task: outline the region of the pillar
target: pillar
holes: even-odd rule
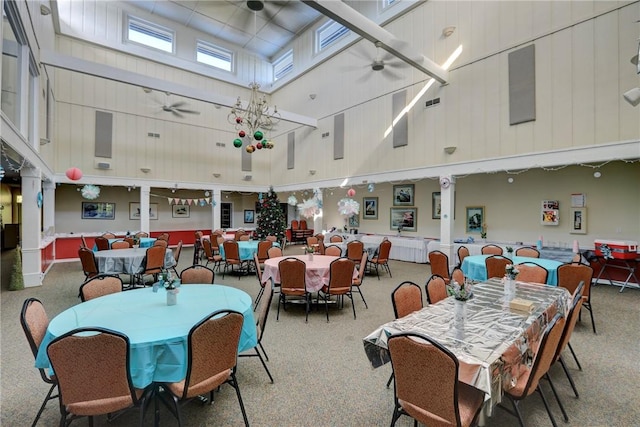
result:
[[[38,204],[38,200],[42,195],[41,171],[37,168],[24,167],[21,169],[22,185],[21,189],[23,198],[21,223],[22,223],[21,245],[22,251],[22,262],[24,283],[25,287],[41,286],[43,275],[41,269],[41,251],[40,247],[41,239],[41,208]]]

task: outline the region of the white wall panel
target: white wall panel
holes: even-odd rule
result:
[[[553,68],[550,83],[552,87],[552,100],[551,107],[553,111],[553,144],[554,148],[558,148],[566,146],[567,142],[572,141],[572,131],[573,127],[570,118],[573,118],[572,85],[573,62],[570,54],[572,38],[570,31],[565,31],[550,35],[552,41],[551,52]]]
[[[590,145],[594,142],[595,128],[595,101],[594,96],[595,92],[594,67],[594,21],[592,20],[573,27],[572,32],[572,57],[573,67],[572,71],[573,103],[572,109],[573,115],[573,140],[572,145]]]
[[[536,56],[535,61],[536,71],[536,118],[534,130],[534,143],[535,151],[547,151],[553,149],[553,135],[554,113],[553,108],[549,107],[553,105],[553,96],[554,88],[552,84],[553,78],[554,68],[552,52],[551,46],[553,41],[551,37],[545,37],[536,41]]]

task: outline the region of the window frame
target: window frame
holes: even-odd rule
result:
[[[276,81],[280,79],[286,75],[292,72],[294,67],[293,58],[293,50],[292,48],[273,62],[273,80]],[[282,65],[286,63],[286,65]]]
[[[195,53],[195,59],[198,64],[202,64],[211,67],[224,71],[233,72],[235,67],[235,52],[231,50],[222,47],[203,40],[196,40]],[[198,59],[199,54],[207,55],[222,62],[226,60],[222,57],[228,54],[228,60],[229,68],[227,69]],[[214,54],[211,54],[205,52],[201,52],[201,50],[207,50]],[[218,56],[214,55],[218,53]]]
[[[331,46],[351,32],[351,30],[345,26],[333,20],[329,20],[320,26],[315,32],[315,49],[316,53],[321,52]]]
[[[172,29],[137,17],[132,15],[127,15],[124,38],[126,42],[134,44],[166,53],[175,54],[176,48],[176,32]],[[146,34],[150,37],[154,37],[160,41],[162,41],[162,35],[166,36],[167,40],[171,46],[171,50],[167,50],[160,47],[145,43],[141,41],[132,39],[130,36],[131,28],[132,23],[138,24],[142,28],[146,28],[150,32],[154,32],[158,34],[158,38],[152,34]]]

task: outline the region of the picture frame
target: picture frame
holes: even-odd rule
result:
[[[348,224],[349,228],[356,228],[360,226],[359,223],[359,215],[354,215],[348,218]]]
[[[542,200],[541,219],[541,224],[555,226],[559,225],[559,200]]]
[[[570,229],[570,234],[587,234],[587,211],[586,207],[582,207],[578,208],[572,208],[570,212],[570,218],[571,222]]]
[[[175,204],[173,205],[172,206],[172,218],[189,218],[190,216],[190,205]]]
[[[432,219],[441,219],[441,192],[433,192],[432,195]]]
[[[140,219],[140,203],[134,202],[129,202],[129,220],[136,220]],[[149,220],[158,220],[158,203],[149,203]]]
[[[255,211],[253,210],[244,210],[244,223],[254,223],[255,219]]]
[[[394,230],[402,231],[417,231],[417,208],[412,207],[410,208],[390,208],[390,229]],[[400,230],[399,230],[399,226],[401,226]]]
[[[362,216],[363,220],[378,220],[378,197],[363,197],[363,205]]]
[[[114,220],[115,218],[115,203],[107,202],[82,202],[81,211],[81,219],[91,219]]]
[[[393,185],[393,206],[415,206],[415,188],[414,184],[405,184],[401,185]]]
[[[484,229],[484,225],[486,220],[485,215],[485,206],[472,206],[470,207],[466,207],[466,233],[482,234]]]

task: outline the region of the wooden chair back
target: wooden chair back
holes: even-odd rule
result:
[[[505,273],[505,269],[507,265],[511,264],[511,260],[507,258],[500,255],[491,255],[485,259],[485,263],[487,274],[487,278],[500,278],[504,277]]]
[[[481,254],[486,255],[503,255],[503,250],[500,246],[493,244],[489,244],[484,246],[483,246],[481,250]]]
[[[392,293],[391,297],[394,313],[396,319],[403,317],[415,311],[417,311],[423,308],[422,292],[420,286],[410,281],[405,281],[396,287]]]
[[[448,297],[447,292],[445,279],[441,275],[433,274],[429,279],[425,285],[426,296],[428,304],[434,304]]]
[[[79,295],[82,302],[103,296],[115,293],[122,292],[123,288],[123,283],[119,276],[115,275],[108,275],[98,275],[88,279],[79,287]]]

